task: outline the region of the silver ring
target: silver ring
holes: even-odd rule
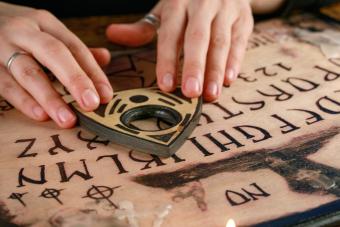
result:
[[[160,26],[160,18],[157,16],[151,13],[150,13],[146,15],[145,15],[143,19],[141,19],[145,22],[150,24],[156,28],[154,29],[158,29]]]
[[[27,55],[28,57],[29,53],[22,51],[16,51],[18,52],[14,52],[11,56],[6,63],[6,67],[9,72],[11,72],[10,68],[13,62],[18,56],[23,55]]]

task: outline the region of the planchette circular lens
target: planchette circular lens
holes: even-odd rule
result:
[[[135,130],[146,131],[159,131],[167,129],[173,127],[177,125],[181,122],[182,118],[181,114],[177,111],[171,108],[165,106],[157,105],[143,105],[145,106],[140,106],[129,110],[122,114],[121,118],[121,122],[127,127]],[[154,122],[153,126],[152,126],[152,121]],[[136,124],[138,121],[138,127]],[[164,124],[160,124],[161,121]],[[154,126],[157,125],[157,127]]]

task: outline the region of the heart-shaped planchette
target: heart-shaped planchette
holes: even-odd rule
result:
[[[100,105],[98,109],[92,112],[83,112],[75,101],[70,103],[77,115],[81,126],[97,134],[98,135],[111,141],[139,151],[164,157],[169,157],[177,151],[185,141],[197,125],[201,113],[202,103],[202,98],[197,98],[191,99],[184,97],[179,87],[172,93],[166,93],[161,91],[157,88],[141,88],[121,91],[114,94],[113,98],[108,104]],[[150,118],[154,118],[158,120],[158,128],[153,130],[145,130],[134,123],[139,121],[143,125],[142,121]],[[167,127],[161,127],[160,124],[166,125]]]

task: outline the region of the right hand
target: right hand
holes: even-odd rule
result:
[[[98,48],[90,50],[81,42],[79,38],[70,31],[55,17],[50,13],[46,11],[3,3],[0,3],[0,95],[13,105],[16,108],[29,117],[38,121],[42,121],[47,120],[50,116],[61,128],[68,128],[74,126],[76,119],[75,115],[53,87],[38,62],[49,69],[71,94],[83,110],[87,111],[91,111],[97,108],[100,103],[107,103],[113,97],[113,90],[106,76],[98,64],[102,65],[108,63],[110,59],[110,54],[106,49]],[[23,55],[17,56],[11,65],[10,70],[7,70],[6,63],[11,56],[17,51],[26,52],[30,55]]]

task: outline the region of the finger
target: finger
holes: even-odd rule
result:
[[[106,66],[110,63],[111,57],[111,55],[109,51],[105,48],[90,48],[90,50],[92,54],[96,60],[98,64],[102,67]]]
[[[107,27],[106,31],[106,35],[111,42],[121,45],[123,45],[131,47],[135,47],[144,45],[152,41],[156,33],[156,31],[153,26],[142,21],[139,21],[132,24],[112,24]]]
[[[156,68],[158,85],[161,90],[168,92],[172,91],[175,89],[177,82],[176,83],[178,61],[181,47],[183,40],[184,33],[186,22],[186,11],[185,7],[181,6],[177,1],[168,1],[163,8],[167,8],[162,13],[162,23],[158,32],[158,41],[157,64]]]
[[[127,46],[134,47],[144,45],[152,41],[155,36],[157,32],[156,28],[152,25],[141,20],[131,24],[112,24],[107,27],[106,31],[106,35],[109,40],[114,43]],[[161,1],[152,9],[150,13],[154,14],[160,18],[160,14],[163,2]]]
[[[203,94],[205,101],[213,101],[218,98],[221,92],[224,79],[225,75],[225,67],[230,46],[230,39],[231,27],[233,22],[232,15],[228,14],[223,11],[223,13],[218,14],[214,20],[212,24],[212,31],[210,43],[208,53],[206,70],[205,74],[204,89],[204,94]]]
[[[94,85],[100,96],[101,102],[105,103],[112,99],[113,94],[113,90],[106,76],[100,67],[97,63],[94,56],[80,39],[74,34],[63,24],[49,12],[42,10],[37,10],[38,15],[35,17],[39,18],[38,23],[42,30],[47,33],[51,35],[65,44],[68,49],[69,49],[80,66],[84,70],[86,74],[93,81]],[[104,62],[107,58],[107,52],[105,57]],[[98,50],[97,55],[98,57]]]
[[[75,125],[76,121],[76,117],[69,107],[62,99],[53,87],[48,79],[47,75],[43,71],[36,61],[30,56],[25,55],[21,55],[15,59],[11,67],[11,72],[18,83],[33,97],[48,114],[60,127],[65,128],[69,128]]]
[[[92,82],[78,64],[69,50],[64,44],[50,35],[42,32],[34,32],[31,30],[20,30],[16,36],[11,39],[22,49],[33,54],[34,58],[38,60],[43,65],[53,72],[53,73],[68,90],[83,110],[87,111],[91,111],[97,108],[100,102],[98,94]],[[24,38],[26,37],[30,37],[30,39]]]
[[[210,37],[210,27],[213,17],[213,13],[206,10],[198,9],[191,15],[189,14],[188,23],[185,34],[184,43],[184,60],[182,82],[182,91],[185,96],[190,97],[198,97],[202,92],[203,77],[205,72],[206,60]],[[205,6],[201,6],[203,7],[210,8]]]
[[[224,85],[228,85],[234,81],[235,81],[240,71],[241,64],[245,54],[247,46],[249,35],[250,37],[253,27],[253,20],[250,13],[249,13],[250,16],[241,17],[236,21],[232,27],[231,47],[229,52],[228,59],[226,66],[226,71],[224,81]]]
[[[0,95],[4,98],[16,108],[24,114],[32,119],[39,121],[43,121],[48,119],[48,115],[46,113],[38,103],[20,86],[8,72],[4,67],[0,67]]]

